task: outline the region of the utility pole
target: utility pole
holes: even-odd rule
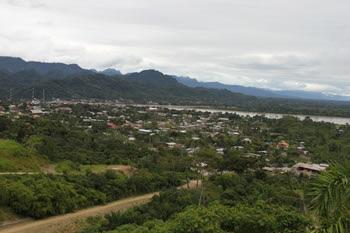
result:
[[[36,89],[32,88],[32,100],[34,100],[35,94],[35,90]]]

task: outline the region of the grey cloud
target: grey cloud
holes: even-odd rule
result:
[[[240,67],[247,69],[255,69],[264,71],[265,70],[295,70],[307,68],[316,66],[318,62],[306,56],[300,55],[288,54],[284,55],[264,54],[258,54],[256,55],[248,55],[237,57],[233,59],[233,63]]]
[[[41,0],[7,0],[6,2],[11,5],[16,6],[23,7],[40,8],[47,8],[48,6],[46,3],[45,5],[45,1]]]
[[[130,56],[118,56],[120,57],[115,57],[110,59],[103,63],[99,63],[102,68],[107,68],[111,67],[116,68],[121,68],[125,66],[128,66],[137,67],[143,63],[144,61],[142,58]]]
[[[311,0],[264,0],[168,0],[130,0],[126,1],[104,0],[49,0],[0,0],[0,54],[18,56],[33,60],[56,61],[78,63],[84,67],[102,69],[110,66],[128,72],[149,68],[154,68],[172,74],[187,75],[202,80],[280,89],[320,90],[346,94],[350,93],[350,39],[350,18],[348,12],[350,8],[350,1],[346,0],[327,1]]]

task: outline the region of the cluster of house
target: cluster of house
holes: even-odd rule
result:
[[[239,125],[234,123],[228,117],[221,117],[218,113],[198,114],[193,114],[187,111],[179,112],[156,107],[130,107],[123,105],[114,106],[111,102],[107,106],[95,103],[89,104],[93,106],[98,106],[94,110],[90,110],[77,117],[81,119],[81,126],[87,129],[91,129],[93,123],[99,122],[106,125],[108,129],[113,130],[122,129],[127,133],[128,141],[132,142],[137,140],[138,136],[149,137],[162,134],[168,135],[167,140],[162,142],[164,146],[170,149],[183,149],[190,155],[199,150],[199,145],[202,138],[220,139],[220,137],[226,137],[237,138],[236,143],[230,145],[230,149],[245,151],[245,157],[266,157],[265,161],[269,161],[268,156],[272,153],[271,150],[279,150],[281,155],[287,155],[287,151],[292,147],[297,149],[298,153],[305,156],[309,153],[304,142],[299,142],[291,146],[287,140],[282,140],[275,142],[263,142],[268,147],[254,151],[253,150],[256,139],[253,135],[245,132]],[[55,112],[56,113],[73,114],[72,105],[81,104],[88,104],[81,101],[75,102],[70,101],[66,102],[59,101],[48,103],[43,107],[39,100],[34,99],[24,105],[11,105],[6,109],[0,105],[0,114],[13,114],[17,116],[25,114],[29,114],[35,117]],[[324,171],[328,165],[324,164],[318,164],[298,163],[291,167],[265,167],[264,170],[275,173],[279,173],[292,172],[296,174],[304,174],[309,175],[318,173]],[[214,143],[217,154],[224,155],[227,149],[227,145],[218,145]],[[153,114],[154,119],[150,120],[144,114]],[[192,142],[185,144],[183,139],[185,137]],[[249,130],[262,130],[258,127],[253,127]],[[173,136],[174,134],[183,136]]]
[[[50,113],[55,112],[72,113],[72,109],[70,107],[57,105],[57,106],[48,104],[46,103],[44,104],[38,99],[33,98],[32,101],[23,102],[18,104],[14,104],[14,103],[9,105],[5,108],[4,106],[0,105],[0,116],[3,115],[10,115],[14,117],[14,118],[18,118],[22,116],[32,116],[33,118],[37,118],[43,115],[52,114]]]
[[[264,167],[263,170],[273,173],[285,173],[289,172],[293,173],[297,175],[303,175],[310,176],[318,174],[326,170],[329,166],[328,164],[319,164],[305,163],[299,162],[301,163],[297,163],[291,167]]]

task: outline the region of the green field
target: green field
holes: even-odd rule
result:
[[[80,174],[84,174],[88,171],[92,172],[93,173],[103,173],[107,171],[108,169],[108,165],[101,164],[95,165],[79,165],[74,163],[70,161],[64,161],[57,164],[55,164],[55,172],[58,173],[68,173],[73,174],[71,173]]]
[[[98,174],[99,173],[103,173],[109,171],[119,172],[124,174],[126,175],[130,175],[135,169],[130,166],[126,165],[116,165],[118,164],[112,165],[101,164],[89,165],[82,165],[76,164],[70,161],[64,161],[54,165],[56,174],[57,173],[61,173],[80,174],[84,174],[89,171],[90,172]]]
[[[0,172],[18,172],[22,171],[27,172],[35,172],[35,171],[39,172],[41,167],[46,163],[46,160],[38,155],[34,152],[15,142],[11,140],[4,140],[0,139]]]

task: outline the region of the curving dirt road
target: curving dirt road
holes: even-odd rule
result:
[[[103,215],[113,212],[118,211],[122,211],[133,207],[139,205],[144,204],[150,201],[152,197],[159,194],[159,192],[152,193],[134,197],[128,198],[107,204],[108,205],[93,207],[78,211],[78,212],[52,217],[46,219],[29,222],[20,223],[0,228],[0,233],[70,233],[75,232],[77,226],[76,222],[85,218],[94,216]],[[189,187],[190,189],[198,187],[196,181],[191,181]],[[187,185],[185,185],[179,188],[187,188]]]

